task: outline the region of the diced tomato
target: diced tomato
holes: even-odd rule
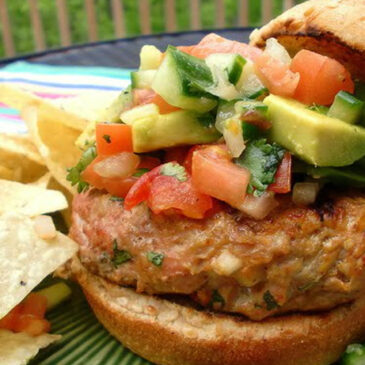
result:
[[[167,114],[176,111],[181,110],[181,109],[171,105],[166,102],[162,97],[152,90],[150,89],[134,89],[133,92],[133,96],[134,104],[135,106],[140,105],[142,105],[151,103],[156,104],[159,108],[160,115],[161,114]]]
[[[156,167],[160,165],[161,163],[160,159],[155,157],[149,156],[142,156],[141,159],[141,161],[138,167],[138,169],[142,168],[151,170]]]
[[[97,156],[93,162],[83,171],[82,176],[83,180],[87,182],[94,187],[98,189],[105,189],[109,193],[116,196],[121,197],[125,197],[130,189],[139,178],[131,176],[123,179],[119,178],[104,178],[97,174],[94,170],[94,165],[98,162],[105,158],[104,156]]]
[[[275,182],[269,185],[268,190],[272,191],[276,193],[283,194],[287,193],[291,191],[292,168],[292,157],[290,153],[286,152],[276,172],[275,177]]]
[[[111,155],[116,154],[122,152],[133,152],[132,134],[132,130],[131,126],[119,123],[98,123],[96,126],[96,145],[98,154],[107,155]]]
[[[36,336],[49,332],[50,328],[50,324],[47,320],[38,318],[31,315],[29,315],[21,314],[16,321],[14,328],[13,327],[14,332],[24,332],[30,335],[31,336]]]
[[[288,65],[281,62],[266,53],[261,53],[263,54],[256,58],[255,65],[258,75],[266,87],[269,89],[270,93],[286,97],[292,97],[294,94],[298,84],[299,80],[299,74],[297,74],[290,69]]]
[[[206,36],[196,45],[190,46],[186,46],[178,47],[181,51],[185,52],[193,56],[203,59],[214,53],[234,53],[239,54],[243,57],[254,61],[261,55],[262,51],[258,48],[248,45],[244,43],[227,39],[220,36],[214,33],[211,33]]]
[[[190,149],[187,154],[183,164],[186,170],[191,174],[192,170],[192,163],[193,155],[195,151],[207,148],[211,148],[210,149],[211,152],[215,151],[215,152],[220,154],[221,157],[230,160],[231,158],[230,153],[229,155],[228,149],[226,145],[222,144],[223,145],[196,145],[190,148]]]
[[[220,152],[218,146],[214,146],[194,151],[192,161],[192,178],[194,186],[202,193],[206,194],[218,199],[226,202],[232,206],[239,208],[243,204],[246,194],[247,188],[250,178],[250,172],[244,168],[238,166],[231,162],[226,151],[222,150]]]
[[[38,318],[44,318],[46,312],[47,306],[47,298],[44,296],[40,294],[36,293],[30,293],[23,302],[22,313],[24,315],[31,315]]]
[[[14,328],[17,318],[21,315],[22,305],[20,304],[15,307],[4,317],[0,320],[0,328],[10,330],[14,330]]]
[[[337,61],[333,59],[308,50],[300,50],[293,59],[290,68],[294,72],[300,73],[300,80],[294,96],[296,99],[306,104],[310,104],[314,103],[322,105],[330,105],[333,101],[336,94],[341,90],[347,91],[353,94],[354,88],[354,84],[349,73],[344,66]]]
[[[170,162],[175,161],[182,165],[183,165],[186,157],[189,151],[190,147],[184,146],[180,146],[182,147],[176,147],[170,148],[165,150],[165,155],[164,162]]]
[[[205,213],[212,208],[212,198],[207,195],[199,193],[193,185],[190,178],[182,182],[171,176],[161,176],[161,175],[154,178],[151,183],[148,199],[148,205],[155,214],[157,214],[170,209],[176,209],[184,215],[191,218],[199,219],[204,218]]]
[[[16,332],[25,332],[32,336],[37,336],[43,333],[49,332],[50,328],[50,323],[44,318],[47,306],[47,298],[41,294],[35,293],[30,293],[26,299],[11,310],[5,317],[0,320],[0,328],[7,329]]]
[[[135,206],[148,199],[151,185],[153,179],[159,175],[161,166],[159,166],[148,172],[143,174],[131,188],[125,198],[124,203],[124,209],[129,210]]]

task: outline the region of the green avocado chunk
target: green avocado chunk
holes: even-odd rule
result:
[[[270,94],[263,102],[268,106],[269,119],[272,123],[272,127],[270,131],[270,136],[273,140],[287,149],[291,152],[307,162],[316,166],[343,166],[350,165],[365,155],[365,128],[349,124],[340,120],[326,116],[308,109],[305,105],[294,100],[288,99]]]
[[[181,145],[188,145],[208,143],[213,142],[219,139],[221,135],[214,126],[214,118],[209,118],[209,115],[202,115],[197,113],[186,111],[177,111],[171,113],[158,115],[154,117],[149,117],[136,120],[132,123],[133,148],[135,153],[146,152]]]

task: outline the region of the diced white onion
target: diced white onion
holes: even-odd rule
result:
[[[48,240],[52,239],[56,237],[56,229],[52,219],[50,216],[42,215],[35,217],[34,223],[34,227],[35,231],[40,238],[43,239]]]
[[[230,275],[241,268],[242,266],[242,260],[227,250],[224,250],[218,257],[213,260],[212,266],[213,270],[219,275],[229,276]]]
[[[94,165],[94,171],[102,177],[107,178],[125,178],[132,175],[136,169],[140,161],[139,157],[133,153],[129,152],[123,152],[118,154],[110,156],[102,160]]]
[[[299,182],[301,183],[296,183],[293,188],[292,201],[297,205],[309,205],[315,203],[320,188],[318,183],[314,182]]]
[[[224,124],[223,135],[226,142],[228,148],[233,158],[238,158],[245,149],[245,145],[243,137],[242,129],[242,125],[240,120],[233,118],[229,118],[231,119],[226,120]]]
[[[266,42],[266,47],[264,52],[270,55],[270,56],[284,64],[289,65],[291,62],[291,58],[289,54],[285,48],[274,38],[269,38]]]
[[[275,198],[275,194],[272,192],[266,192],[258,198],[250,194],[247,195],[240,209],[243,212],[249,216],[258,219],[262,219],[266,217],[274,208],[278,206],[278,203]]]

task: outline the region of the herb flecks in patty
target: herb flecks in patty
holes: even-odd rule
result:
[[[156,266],[159,267],[163,264],[164,256],[164,254],[163,253],[159,253],[151,251],[147,253],[147,257],[148,261],[149,261]]]
[[[113,243],[113,256],[112,260],[111,260],[114,266],[117,267],[124,263],[125,263],[132,259],[132,255],[126,250],[122,250],[118,249],[117,244],[117,240],[114,240]]]
[[[263,295],[263,300],[265,301],[266,305],[266,309],[269,311],[276,309],[280,307],[278,303],[277,302],[274,297],[268,289]]]
[[[218,290],[213,290],[209,306],[214,309],[223,308],[225,305],[225,301],[221,294],[220,294]]]
[[[110,201],[117,202],[124,202],[124,198],[115,196],[111,196],[109,199]]]

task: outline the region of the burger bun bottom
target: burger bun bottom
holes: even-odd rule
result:
[[[293,314],[270,318],[260,322],[251,321],[240,316],[214,313],[196,309],[191,306],[179,304],[170,300],[137,293],[134,289],[120,287],[88,272],[76,257],[71,264],[73,276],[81,286],[86,297],[96,316],[109,332],[128,348],[142,357],[154,363],[164,365],[267,365],[318,365],[331,364],[339,358],[348,344],[362,340],[365,332],[365,298],[348,305],[344,305],[327,312],[311,314]]]

